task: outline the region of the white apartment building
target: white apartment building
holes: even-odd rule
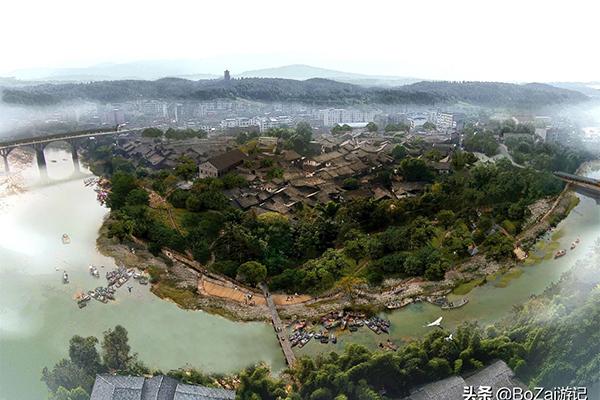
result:
[[[141,111],[144,115],[148,116],[164,118],[167,117],[168,113],[167,103],[162,102],[153,100],[149,101],[141,103]]]
[[[293,124],[293,119],[289,116],[279,116],[277,117],[256,117],[252,119],[256,122],[253,124],[259,126],[260,132],[264,132],[270,129],[282,127],[286,126],[291,127]]]
[[[353,109],[325,109],[319,111],[324,126],[329,127],[336,126],[334,125],[339,124],[361,122],[370,122],[374,120],[375,115],[375,111],[364,111]]]
[[[447,130],[451,129],[455,127],[454,115],[450,113],[441,112],[437,112],[439,113],[436,113],[436,118],[434,123],[438,129],[439,130]]]
[[[236,128],[240,127],[243,128],[253,126],[255,126],[254,119],[242,117],[237,117],[239,118],[229,118],[221,121],[220,126],[220,127],[224,129],[229,128]]]
[[[428,122],[428,117],[424,115],[413,115],[408,118],[408,121],[410,125],[410,128],[413,129],[421,127],[427,122]]]

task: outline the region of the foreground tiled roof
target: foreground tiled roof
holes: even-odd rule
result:
[[[128,376],[108,375],[97,375],[92,392],[90,400],[233,400],[235,397],[235,392],[231,390],[211,388],[193,385],[183,384],[172,378],[160,375],[150,378]]]
[[[464,378],[460,376],[455,376],[419,387],[411,392],[410,396],[407,397],[403,400],[447,400],[462,399],[464,387],[473,387],[475,391],[481,386],[488,386],[494,389],[498,389],[502,387],[520,387],[525,388],[525,385],[516,378],[512,370],[508,367],[504,361],[498,360],[492,364]]]

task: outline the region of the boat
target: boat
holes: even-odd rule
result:
[[[455,303],[456,302],[449,302],[442,306],[441,309],[444,310],[448,310],[452,309],[459,308],[465,305],[469,302],[468,298],[464,297],[466,298],[463,298],[459,301]]]
[[[575,242],[572,242],[570,249],[573,250],[576,248],[578,243],[574,241]]]
[[[100,276],[98,269],[95,266],[91,265],[89,267],[90,274],[95,277],[97,278],[101,277]]]
[[[62,235],[62,243],[64,244],[68,244],[72,241],[71,240],[68,234],[66,234],[66,233]]]
[[[69,279],[68,275],[65,270],[63,273],[63,284],[67,284],[69,283]]]
[[[566,250],[564,249],[562,249],[556,252],[554,257],[555,259],[563,256],[566,254]]]

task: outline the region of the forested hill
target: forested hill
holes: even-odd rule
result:
[[[323,79],[296,80],[271,78],[247,78],[228,81],[220,80],[202,80],[196,81],[174,78],[167,78],[154,81],[131,80],[111,81],[100,81],[88,83],[50,84],[18,88],[6,88],[3,92],[3,101],[14,104],[35,105],[49,105],[67,101],[82,100],[102,102],[117,102],[143,98],[154,99],[181,100],[244,99],[267,102],[296,102],[319,105],[372,104],[417,104],[430,105],[446,103],[464,102],[476,105],[496,107],[541,107],[550,105],[585,101],[588,97],[575,91],[539,84],[520,85],[505,83],[481,82],[422,82],[395,88],[369,88]]]

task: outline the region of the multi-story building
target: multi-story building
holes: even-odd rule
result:
[[[358,122],[370,122],[374,120],[375,115],[375,111],[364,111],[353,109],[325,109],[319,111],[323,121],[323,125],[327,127],[331,127],[337,124],[351,123]]]
[[[436,115],[434,123],[438,129],[438,130],[442,131],[446,131],[451,129],[455,127],[454,115],[451,113],[441,112],[437,112]]]

